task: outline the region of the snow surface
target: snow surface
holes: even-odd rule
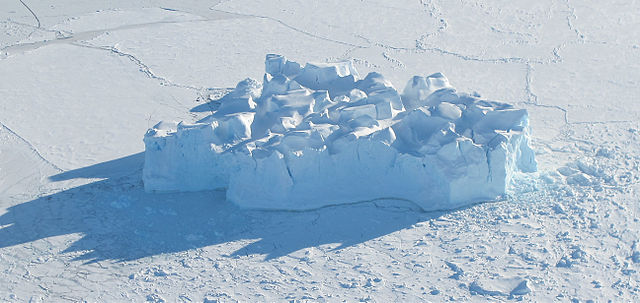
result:
[[[640,105],[640,45],[637,1],[468,0],[326,1],[287,0],[173,1],[164,0],[58,1],[6,0],[0,6],[0,301],[7,302],[436,302],[640,302]],[[532,144],[539,172],[518,176],[514,187],[502,200],[445,211],[423,212],[407,201],[381,200],[297,212],[242,209],[226,200],[224,191],[148,194],[141,178],[145,155],[141,135],[159,120],[183,120],[192,124],[210,115],[224,95],[245,78],[263,79],[265,53],[279,53],[296,62],[334,62],[351,58],[362,76],[375,71],[394,84],[405,85],[408,75],[444,73],[459,91],[510,103],[529,112]]]
[[[526,109],[516,109],[507,104],[484,100],[456,91],[442,73],[425,76],[415,76],[410,79],[401,94],[380,73],[372,72],[361,80],[351,60],[329,63],[308,63],[303,66],[280,55],[268,54],[265,63],[266,73],[262,83],[250,78],[243,80],[229,93],[220,99],[218,107],[212,114],[195,123],[160,122],[145,134],[145,163],[143,173],[144,188],[150,192],[193,191],[226,188],[226,199],[246,208],[298,210],[387,198],[411,201],[424,210],[452,209],[480,201],[493,200],[505,194],[516,172],[534,172],[537,168],[534,153],[529,144],[529,119]]]

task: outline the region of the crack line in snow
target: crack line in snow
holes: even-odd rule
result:
[[[384,51],[382,54],[384,58],[385,59],[399,68],[404,69],[406,68],[406,65],[401,61],[397,59],[390,56],[388,52]]]
[[[357,49],[359,49],[359,47],[351,47],[345,51],[341,57],[342,61],[343,60],[353,59],[353,56],[352,58],[351,53]]]
[[[165,86],[169,86],[188,89],[195,90],[201,93],[206,88],[189,85],[176,84],[167,79],[152,72],[150,68],[139,59],[133,55],[128,53],[123,52],[114,47],[110,46],[97,46],[87,43],[73,42],[69,44],[72,45],[87,48],[108,51],[115,54],[120,56],[125,57],[134,63],[138,66],[140,71],[150,78],[155,79],[161,81],[161,85]]]
[[[528,99],[525,103],[526,104],[538,107],[548,108],[552,108],[557,109],[563,112],[564,116],[564,120],[566,125],[570,124],[568,117],[568,111],[560,106],[554,105],[550,105],[540,104],[537,95],[533,92],[532,87],[532,76],[533,68],[531,64],[527,64],[527,71],[525,79],[526,83],[525,89]]]
[[[0,123],[0,127],[5,129],[11,134],[15,136],[21,141],[27,145],[41,160],[50,165],[55,169],[59,171],[60,172],[65,171],[50,161],[43,157],[41,153],[35,148],[36,147],[23,137],[18,134],[10,128],[1,122]]]
[[[560,56],[559,52],[561,48],[566,46],[566,43],[562,43],[562,44],[554,48],[552,52],[555,59],[553,62],[554,63],[558,63],[563,62],[563,58]]]
[[[548,105],[539,103],[538,96],[533,92],[532,87],[532,74],[534,70],[531,64],[527,64],[526,82],[526,86],[525,88],[528,99],[526,102],[522,102],[525,104],[537,107],[557,109],[563,112],[565,124],[568,125],[593,124],[623,123],[630,123],[635,121],[627,120],[619,120],[597,121],[585,121],[573,122],[569,121],[569,115],[568,110],[560,106],[556,105]]]
[[[14,44],[8,45],[1,48],[0,47],[0,51],[5,51],[5,50],[13,47],[22,45],[35,44],[34,42],[28,43],[21,43],[21,41],[25,41],[30,39],[33,35],[35,33],[39,31],[44,32],[54,33],[57,38],[64,36],[60,31],[42,28],[40,22],[38,18],[29,8],[25,3],[21,1],[23,5],[29,9],[36,19],[37,23],[36,25],[29,24],[18,22],[14,20],[8,19],[4,20],[4,22],[8,22],[20,26],[31,28],[32,30],[25,38],[18,42]],[[4,59],[4,57],[0,57],[0,59]]]
[[[71,43],[79,41],[89,41],[105,33],[123,30],[135,29],[164,24],[177,24],[203,22],[215,21],[218,19],[208,19],[201,19],[178,21],[162,21],[134,24],[129,24],[110,28],[78,32],[72,32],[56,30],[36,28],[38,30],[55,33],[56,37],[55,39],[30,42],[24,42],[6,46],[0,49],[0,51],[7,51],[14,48],[32,50],[52,44],[59,43]],[[9,22],[21,25],[33,27],[32,25],[23,24],[9,19]]]
[[[437,47],[427,47],[420,43],[415,48],[397,47],[376,42],[372,45],[390,50],[411,52],[416,54],[420,53],[429,52],[452,56],[467,61],[471,61],[489,63],[508,63],[541,64],[556,63],[563,62],[557,51],[561,46],[554,48],[553,54],[554,58],[545,60],[538,60],[520,57],[510,57],[488,58],[484,58],[472,56],[450,51]]]
[[[538,99],[537,95],[533,93],[531,84],[532,82],[532,76],[533,68],[531,64],[526,65],[527,69],[526,76],[525,82],[526,80],[526,85],[525,89],[529,100],[528,101],[532,104],[538,104]]]
[[[440,54],[453,56],[466,61],[471,61],[493,63],[523,63],[527,64],[534,63],[540,64],[555,63],[563,61],[558,52],[563,45],[554,48],[552,52],[554,58],[545,60],[537,60],[520,57],[481,58],[450,51],[437,47],[426,47],[422,41],[422,37],[434,35],[440,33],[447,29],[448,25],[444,19],[440,18],[442,25],[436,32],[423,35],[417,40],[415,48],[398,47],[384,44],[379,42],[375,42],[370,39],[359,34],[354,34],[354,36],[366,40],[368,45],[360,45],[316,35],[288,24],[279,19],[267,16],[234,12],[217,9],[214,7],[209,8],[213,11],[241,16],[265,19],[277,22],[290,29],[315,38],[331,42],[354,47],[354,49],[365,48],[369,48],[372,46],[376,46],[390,50],[410,51],[416,53],[423,51],[427,51]],[[428,3],[421,0],[421,4],[427,9]],[[429,11],[433,18],[436,12]],[[388,54],[382,56],[388,60]],[[393,60],[392,62],[397,65],[399,64]]]
[[[537,40],[537,37],[533,34],[525,32],[512,31],[510,30],[498,28],[497,26],[491,25],[489,27],[492,32],[499,34],[505,34],[511,36],[526,37],[531,38]]]
[[[320,210],[331,208],[346,206],[355,206],[365,204],[371,204],[376,208],[385,209],[387,208],[374,203],[378,201],[393,200],[408,202],[417,207],[417,209],[422,209],[416,203],[410,200],[402,198],[390,197],[383,197],[374,199],[351,202],[333,204],[325,205],[320,207],[308,209],[301,210],[291,209],[256,209],[263,212],[275,212],[279,213],[283,212],[290,213],[308,213]],[[431,211],[420,211],[426,213],[432,213],[441,212],[444,210],[435,210]]]
[[[418,46],[417,50],[429,51],[446,55],[450,55],[461,59],[467,61],[487,62],[492,63],[523,63],[527,64],[534,63],[542,64],[551,63],[556,63],[559,59],[538,60],[534,60],[526,58],[518,57],[511,57],[489,58],[481,58],[462,54],[446,50],[436,47],[430,47]]]
[[[445,31],[448,27],[448,23],[444,17],[442,11],[434,4],[432,0],[420,0],[420,4],[423,6],[423,10],[428,13],[430,17],[438,19],[440,26],[435,32],[428,32],[420,36],[416,41],[416,45],[424,44],[427,39],[434,36],[438,35]]]
[[[607,120],[605,121],[585,121],[575,122],[571,122],[569,123],[573,125],[588,124],[605,124],[624,123],[632,123],[637,121],[627,120]]]
[[[38,28],[37,25],[35,25],[24,23],[9,19],[5,19],[7,20],[2,20],[2,22],[6,22],[14,24],[20,26],[28,27],[34,29],[43,31],[48,32],[56,33],[60,31],[44,28]]]
[[[330,204],[314,208],[300,210],[294,209],[269,209],[265,208],[263,209],[257,208],[253,210],[261,212],[288,213],[308,213],[331,208],[337,208],[347,206],[355,206],[369,204],[378,209],[387,210],[395,208],[396,209],[402,209],[402,207],[391,207],[377,204],[377,202],[384,201],[393,200],[407,202],[416,208],[411,210],[424,214],[436,214],[453,212],[470,208],[487,203],[502,201],[507,197],[505,196],[501,196],[493,200],[480,201],[454,208],[446,208],[424,211],[418,204],[411,200],[397,197],[383,197],[374,199],[334,204]]]
[[[584,41],[585,39],[585,35],[581,33],[581,31],[575,27],[575,26],[572,21],[573,20],[574,21],[578,19],[578,18],[575,12],[575,8],[570,5],[569,0],[566,0],[566,5],[569,10],[569,14],[566,18],[569,29],[575,33],[579,39],[579,40]]]
[[[515,57],[495,58],[485,59],[466,55],[459,53],[448,51],[437,46],[429,47],[426,46],[426,40],[430,37],[437,35],[443,32],[448,28],[448,24],[444,18],[442,13],[431,0],[420,0],[421,5],[423,6],[425,11],[429,13],[431,17],[439,18],[441,25],[439,29],[436,32],[424,34],[416,40],[416,46],[415,50],[424,50],[447,55],[451,55],[467,61],[489,62],[498,63],[507,63],[514,62],[530,64],[531,63],[536,63],[541,64],[562,62],[562,58],[559,54],[559,49],[566,45],[566,41],[552,50],[552,54],[554,58],[545,60],[536,60],[527,58]],[[492,31],[501,33],[502,32],[519,35],[532,36],[532,34],[506,31],[491,27]],[[395,48],[391,46],[383,45],[379,45],[389,49],[403,49],[401,48]],[[568,16],[567,20],[571,29],[574,29]],[[571,8],[574,19],[578,19],[574,12],[575,10]],[[575,28],[576,33],[583,37],[581,33]],[[568,0],[566,0],[569,8]]]
[[[362,48],[368,48],[371,46],[359,45],[343,41],[337,40],[332,39],[314,34],[290,25],[278,19],[269,16],[265,16],[252,14],[247,14],[216,9],[213,6],[210,10],[219,12],[241,16],[258,18],[260,19],[264,19],[276,22],[290,29],[308,36],[319,39],[339,44],[353,47]]]
[[[41,23],[38,17],[34,12],[23,0],[19,0],[22,4],[33,16],[37,22],[37,28],[41,28]]]

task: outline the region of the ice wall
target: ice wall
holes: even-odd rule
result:
[[[414,76],[400,94],[380,73],[371,73],[361,80],[350,61],[330,63],[300,65],[279,55],[268,54],[265,61],[266,73],[262,83],[252,79],[242,80],[233,91],[223,98],[218,110],[196,124],[161,122],[148,131],[144,138],[146,149],[143,177],[145,188],[148,192],[191,191],[227,188],[227,200],[248,208],[302,210],[331,205],[386,198],[411,200],[425,210],[448,209],[479,201],[495,199],[507,191],[515,172],[535,172],[537,164],[529,144],[528,111],[503,103],[489,101],[455,91],[444,75]]]

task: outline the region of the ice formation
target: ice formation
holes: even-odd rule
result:
[[[507,191],[514,172],[534,172],[537,167],[533,152],[529,146],[528,112],[503,103],[484,100],[468,94],[458,93],[441,73],[412,77],[401,94],[379,73],[371,72],[362,80],[350,61],[318,64],[307,63],[304,67],[279,55],[269,54],[266,58],[266,72],[262,83],[252,79],[242,80],[234,90],[223,98],[217,111],[194,124],[161,121],[146,133],[144,140],[146,148],[143,178],[146,191],[191,191],[227,188],[227,200],[246,208],[303,210],[338,204],[388,198],[412,201],[425,210],[448,209],[479,201],[496,199]]]

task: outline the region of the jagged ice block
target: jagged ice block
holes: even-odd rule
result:
[[[351,61],[317,64],[307,63],[304,67],[280,55],[270,54],[266,58],[266,73],[262,83],[252,79],[242,80],[234,90],[223,98],[217,111],[194,124],[170,122],[161,122],[149,129],[144,138],[146,150],[143,177],[145,188],[148,192],[193,191],[227,188],[227,200],[247,208],[297,210],[312,209],[330,205],[387,198],[412,201],[425,210],[449,209],[480,201],[493,200],[506,193],[516,172],[534,172],[537,166],[533,152],[529,145],[528,111],[503,103],[483,100],[471,95],[457,92],[443,75],[415,76],[409,81],[401,94],[379,73],[371,73],[361,80]]]

